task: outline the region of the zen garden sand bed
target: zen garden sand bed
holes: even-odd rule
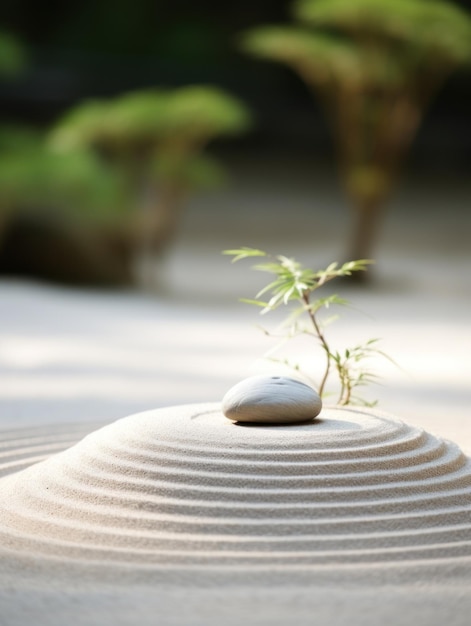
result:
[[[247,375],[274,370],[260,357],[273,343],[257,329],[257,313],[236,302],[238,296],[253,297],[257,279],[241,267],[231,267],[219,250],[240,245],[255,245],[322,264],[338,255],[339,245],[333,235],[343,214],[320,209],[314,221],[301,194],[297,211],[285,222],[280,208],[270,232],[262,238],[257,225],[236,228],[242,218],[193,204],[185,217],[180,237],[166,264],[168,290],[158,297],[131,292],[99,292],[63,288],[27,281],[3,280],[0,285],[1,334],[0,429],[2,476],[0,487],[9,508],[1,519],[0,618],[1,626],[83,624],[311,624],[468,624],[470,573],[469,457],[471,453],[470,392],[471,353],[469,255],[458,234],[464,228],[457,210],[455,228],[432,211],[424,234],[423,221],[404,212],[392,215],[377,268],[377,279],[370,290],[341,289],[356,307],[336,323],[335,338],[340,344],[374,336],[403,369],[378,362],[382,385],[369,392],[380,401],[380,409],[404,421],[384,419],[376,412],[354,413],[339,431],[319,423],[323,455],[340,431],[343,452],[330,463],[349,463],[338,520],[321,507],[316,518],[323,536],[336,550],[324,550],[296,512],[296,486],[285,458],[302,447],[311,463],[316,445],[300,425],[282,436],[281,431],[241,429],[218,415],[218,404],[229,387]],[[222,476],[220,504],[231,520],[243,524],[232,536],[235,556],[245,555],[235,566],[226,541],[227,529],[207,500],[185,512],[187,529],[171,527],[183,509],[161,512],[160,540],[147,528],[145,497],[153,438],[179,449],[159,453],[175,494],[166,493],[166,507],[178,507],[178,481],[191,481],[198,490]],[[356,450],[380,446],[368,461],[373,464],[393,456],[396,462],[369,469],[372,510],[357,511],[355,493],[363,488],[359,460],[344,454],[352,445],[351,435],[357,438]],[[23,469],[67,449],[89,433],[135,412],[209,402],[211,407],[150,414],[135,423],[123,421],[85,440],[87,444],[20,474]],[[252,482],[262,488],[255,466],[279,463],[272,487],[287,486],[286,502],[249,497]],[[245,559],[249,537],[253,547],[266,529],[283,553],[294,552],[288,565],[265,537],[254,553],[260,557]],[[385,485],[422,480],[428,495],[415,489],[387,496]],[[208,549],[208,538],[226,552],[227,560],[214,567],[214,558],[192,558]],[[148,546],[167,540],[165,567],[156,567]],[[107,536],[102,553],[95,550],[104,517]],[[144,472],[140,490],[129,489],[136,471]],[[343,421],[335,409],[326,409],[326,423]],[[316,245],[309,240],[316,227],[328,234]],[[230,428],[235,433],[226,452],[220,446]],[[110,547],[131,557],[127,559],[110,559]],[[327,488],[339,490],[335,473],[327,479]],[[210,412],[184,426],[191,412]],[[242,531],[245,512],[256,522]],[[180,547],[170,541],[174,532],[182,533]],[[163,426],[172,414],[178,431]],[[251,452],[242,460],[239,448],[249,445]],[[239,489],[241,497],[235,506],[230,494]],[[299,345],[289,348],[302,361]],[[187,557],[190,537],[196,553]],[[140,530],[129,524],[131,510]],[[66,546],[73,532],[75,547]],[[99,501],[103,489],[108,501]]]

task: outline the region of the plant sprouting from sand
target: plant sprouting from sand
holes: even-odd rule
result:
[[[335,262],[323,270],[315,271],[305,267],[294,259],[282,255],[272,256],[264,251],[247,247],[223,251],[223,254],[233,256],[233,263],[247,258],[264,257],[267,261],[253,265],[252,269],[272,274],[274,278],[258,292],[254,299],[240,299],[244,302],[261,308],[262,315],[272,312],[282,306],[287,307],[288,313],[274,334],[264,329],[266,335],[279,337],[281,341],[271,353],[275,351],[289,339],[302,335],[314,339],[324,354],[324,366],[320,381],[314,385],[321,397],[326,396],[328,383],[334,376],[337,381],[337,405],[359,404],[373,406],[377,402],[368,402],[357,395],[358,389],[374,382],[377,376],[367,368],[365,360],[378,354],[388,358],[377,346],[378,339],[372,339],[341,351],[334,349],[327,336],[325,327],[336,318],[325,318],[321,315],[334,306],[347,306],[349,302],[335,294],[331,294],[318,297],[318,291],[335,278],[351,276],[355,272],[365,271],[373,261],[365,259],[347,262],[341,265]],[[300,372],[300,366],[283,358],[283,363]],[[268,295],[268,300],[259,299]]]

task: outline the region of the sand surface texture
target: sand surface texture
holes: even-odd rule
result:
[[[334,607],[357,590],[356,610],[371,601],[389,623],[398,623],[393,600],[400,596],[409,613],[407,619],[419,620],[424,608],[416,605],[415,585],[428,595],[433,588],[442,599],[441,613],[448,611],[459,596],[461,606],[452,609],[456,624],[464,623],[463,605],[471,605],[462,593],[471,582],[471,462],[457,446],[374,410],[326,408],[312,424],[281,426],[236,425],[224,418],[218,404],[198,404],[150,411],[125,418],[92,432],[77,444],[38,463],[33,462],[80,435],[80,428],[65,428],[53,433],[12,431],[4,441],[0,485],[0,553],[8,581],[21,588],[8,625],[41,598],[54,597],[52,590],[58,587],[69,600],[69,612],[76,604],[96,607],[95,618],[115,613],[108,603],[111,596],[141,598],[140,619],[149,624],[156,601],[171,614],[163,623],[185,623],[185,610],[173,604],[176,593],[186,591],[189,603],[207,601],[215,613],[204,622],[198,617],[188,623],[216,623],[226,605],[222,589],[231,600],[245,589],[247,606],[234,609],[233,620],[254,603],[266,599],[279,587],[268,611],[261,609],[252,623],[286,623],[299,590],[310,589],[309,602],[301,595],[301,606],[314,602],[333,624],[341,624],[346,616]],[[148,585],[157,585],[150,596]],[[296,613],[302,621],[304,608]]]
[[[468,626],[471,614],[470,513],[469,464],[449,438],[471,456],[471,373],[470,186],[454,179],[446,187],[442,174],[407,183],[395,198],[384,220],[372,287],[358,290],[339,284],[338,293],[353,302],[354,309],[344,310],[328,335],[338,349],[375,337],[402,369],[378,358],[371,364],[383,383],[367,391],[367,399],[379,399],[381,409],[402,417],[409,426],[368,413],[328,412],[329,419],[302,430],[242,429],[215,415],[216,405],[147,415],[114,424],[71,449],[82,437],[124,416],[156,408],[221,400],[229,388],[248,375],[279,371],[262,357],[274,344],[256,325],[277,326],[237,299],[254,296],[266,281],[243,264],[232,265],[220,250],[247,245],[295,257],[317,270],[343,258],[350,221],[346,203],[330,176],[316,175],[313,165],[255,159],[236,169],[232,189],[192,199],[184,215],[176,244],[159,272],[167,289],[156,294],[76,290],[29,281],[3,279],[0,287],[0,626],[70,626],[134,625],[189,626],[292,625],[365,626]],[[322,366],[301,343],[288,349],[288,356],[306,366],[315,380]],[[204,414],[190,421],[194,409]]]

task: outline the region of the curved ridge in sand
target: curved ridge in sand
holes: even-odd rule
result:
[[[306,567],[342,564],[411,562],[471,557],[471,463],[456,446],[402,422],[368,410],[324,409],[319,419],[310,424],[294,426],[239,426],[224,419],[217,404],[165,408],[131,416],[94,432],[70,448],[23,470],[29,455],[34,461],[66,443],[67,433],[59,432],[56,439],[31,441],[8,455],[0,471],[7,475],[0,479],[0,543],[10,550],[76,559],[121,562],[156,567],[168,565],[261,566],[284,565]]]

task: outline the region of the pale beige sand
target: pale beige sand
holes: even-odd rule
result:
[[[4,438],[0,485],[0,554],[2,559],[0,603],[7,624],[18,625],[36,612],[35,623],[59,624],[64,619],[79,624],[95,624],[111,618],[117,623],[154,623],[157,615],[163,624],[217,624],[222,623],[285,624],[293,614],[298,625],[312,623],[312,613],[329,624],[413,624],[465,624],[471,604],[467,592],[471,579],[471,462],[455,445],[378,412],[329,408],[312,424],[293,426],[238,426],[223,417],[217,404],[173,407],[132,416],[95,431],[76,445],[24,470],[20,468],[80,435],[80,428],[31,432],[12,431]]]
[[[303,171],[287,162],[279,169],[265,159],[238,172],[232,191],[193,199],[185,213],[179,237],[165,270],[170,293],[163,297],[78,291],[6,280],[0,284],[1,329],[0,334],[0,468],[5,476],[66,447],[97,427],[90,420],[108,422],[128,414],[156,407],[221,399],[229,387],[249,374],[266,371],[260,356],[273,345],[256,327],[258,312],[237,304],[238,296],[252,297],[260,286],[261,277],[219,255],[222,248],[250,245],[294,256],[317,268],[342,257],[350,220],[341,194],[334,191],[329,177],[316,177],[311,164]],[[470,563],[465,553],[444,558],[310,566],[308,580],[305,569],[272,565],[261,574],[255,565],[232,569],[212,567],[210,576],[205,565],[155,567],[155,563],[103,563],[21,551],[18,543],[14,551],[3,550],[0,560],[0,626],[37,626],[168,625],[359,625],[467,626],[471,614]],[[391,207],[377,252],[377,282],[370,291],[342,291],[364,315],[350,310],[335,326],[334,335],[342,345],[374,336],[383,338],[383,348],[400,363],[404,372],[375,361],[384,385],[371,391],[382,407],[415,426],[452,440],[471,455],[471,331],[469,314],[471,303],[469,233],[471,221],[469,185],[441,188],[441,176],[428,177],[423,187],[405,189]],[[408,533],[417,538],[419,548],[429,550],[430,528]],[[461,545],[455,524],[447,533],[455,550]],[[438,512],[452,506],[447,495],[434,501]],[[28,491],[24,485],[13,500],[18,507]],[[454,482],[456,457],[444,474]],[[448,463],[441,453],[435,459],[444,470]],[[412,493],[404,499],[421,510]],[[296,346],[294,358],[302,357],[304,347]],[[260,165],[267,170],[265,181],[259,178]],[[395,537],[397,542],[408,534],[404,528]],[[64,473],[59,472],[53,484],[60,485]],[[467,506],[461,496],[455,507]],[[64,520],[63,508],[56,523]]]

